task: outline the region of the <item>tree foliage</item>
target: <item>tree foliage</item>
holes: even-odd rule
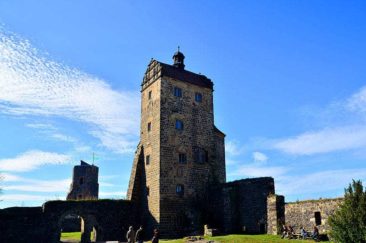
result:
[[[331,236],[335,242],[346,243],[366,243],[366,191],[363,187],[361,180],[356,181],[354,179],[352,183],[345,190],[344,202],[340,206],[338,210],[329,219],[329,223],[332,229]]]

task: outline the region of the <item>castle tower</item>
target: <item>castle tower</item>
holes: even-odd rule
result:
[[[153,60],[149,63],[143,79],[141,91],[141,112],[140,141],[135,156],[127,197],[140,203],[142,222],[147,224],[147,231],[157,226],[164,237],[172,237],[203,229],[203,213],[208,189],[211,184],[223,183],[226,181],[225,162],[224,139],[225,135],[214,126],[213,98],[213,82],[205,76],[185,70],[184,55],[179,50],[173,55],[174,64],[170,65]]]
[[[98,199],[99,184],[98,183],[98,170],[99,170],[97,166],[91,165],[81,160],[80,165],[74,166],[72,182],[70,187],[70,191],[67,196],[67,200],[73,200],[94,199]]]

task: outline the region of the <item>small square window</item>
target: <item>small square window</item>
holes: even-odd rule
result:
[[[178,97],[182,97],[182,89],[177,87],[174,87],[174,96]]]
[[[195,101],[198,102],[202,102],[202,94],[197,92],[195,94]]]
[[[175,128],[178,130],[183,130],[183,122],[182,121],[177,119],[175,123]]]
[[[183,164],[187,162],[187,158],[186,154],[182,153],[179,153],[179,163],[183,163]]]
[[[204,149],[199,147],[195,147],[193,148],[194,152],[193,150],[194,156],[194,161],[197,163],[204,163],[208,162],[208,152]]]
[[[176,185],[176,194],[180,196],[183,196],[184,194],[184,185],[180,184]]]
[[[149,91],[148,96],[149,101],[152,97],[152,91]]]
[[[147,155],[146,158],[146,165],[149,165],[150,163],[150,155]]]
[[[151,122],[149,122],[147,128],[148,132],[152,131],[151,130]]]

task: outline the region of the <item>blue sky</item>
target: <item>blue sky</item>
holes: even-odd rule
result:
[[[214,81],[215,123],[226,135],[227,180],[272,175],[276,182],[276,192],[285,195],[287,201],[341,196],[344,189],[352,179],[366,179],[366,71],[366,3],[361,1],[224,1],[90,1],[5,0],[0,2],[0,171],[3,175],[0,207],[41,205],[45,200],[64,199],[68,190],[73,167],[80,159],[91,161],[93,151],[100,159],[94,163],[100,167],[100,196],[104,198],[123,198],[126,192],[135,148],[138,142],[140,111],[139,90],[144,71],[151,58],[168,63],[179,44],[186,57],[186,69],[204,74]]]

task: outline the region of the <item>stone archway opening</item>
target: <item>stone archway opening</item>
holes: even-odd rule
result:
[[[84,231],[84,226],[85,224],[84,220],[80,215],[72,213],[68,213],[63,215],[62,215],[60,219],[59,220],[60,238],[60,242],[81,242],[82,231],[83,233]]]

